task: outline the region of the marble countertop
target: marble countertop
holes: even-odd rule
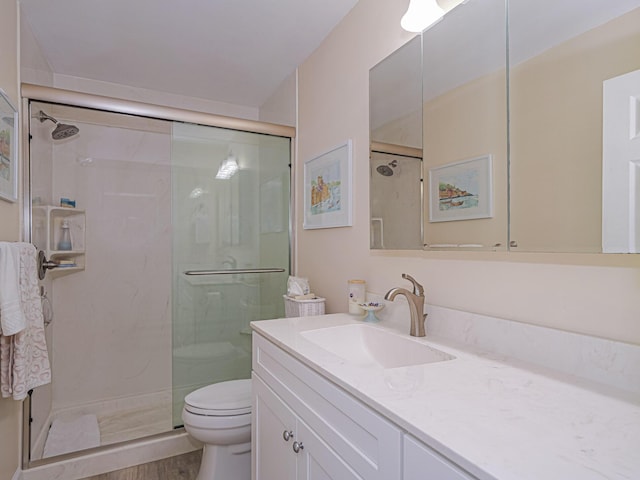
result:
[[[251,322],[254,330],[377,411],[481,480],[521,480],[560,479],[564,480],[639,479],[640,473],[640,396],[507,357],[480,350],[476,347],[433,337],[417,339],[408,336],[408,321],[405,332],[392,323],[381,322],[373,327],[388,330],[453,355],[456,359],[432,364],[387,369],[353,366],[301,336],[304,331],[362,322],[346,313],[321,316],[293,318]]]

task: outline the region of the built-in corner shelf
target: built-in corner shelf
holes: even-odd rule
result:
[[[86,218],[85,211],[80,209],[52,206],[33,206],[33,242],[39,250],[44,251],[47,259],[51,262],[62,264],[49,271],[54,276],[59,276],[65,274],[85,270],[85,248]],[[58,250],[57,246],[62,232],[62,224],[65,219],[69,223],[72,246],[72,250]]]

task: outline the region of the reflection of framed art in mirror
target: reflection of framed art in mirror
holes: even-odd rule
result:
[[[488,218],[493,217],[492,166],[492,155],[485,155],[480,157],[469,159],[432,168],[429,171],[429,222],[439,222]]]

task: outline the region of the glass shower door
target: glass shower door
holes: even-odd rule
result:
[[[290,139],[286,138],[190,124],[174,123],[172,134],[172,172],[173,354],[173,425],[182,425],[181,412],[185,395],[202,386],[232,379],[249,378],[251,367],[251,340],[249,321],[284,317],[283,296],[289,272],[290,253],[289,230],[290,166]]]

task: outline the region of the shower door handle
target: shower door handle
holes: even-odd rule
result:
[[[189,276],[204,275],[218,275],[241,274],[264,273],[281,273],[286,271],[282,268],[257,268],[255,269],[234,269],[212,270],[189,270],[184,272],[184,274]]]

